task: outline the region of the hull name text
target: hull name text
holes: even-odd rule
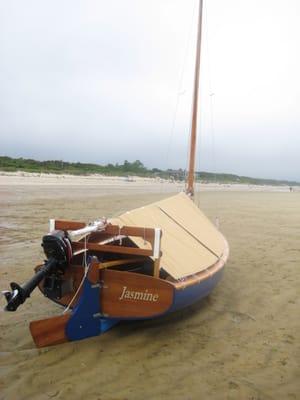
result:
[[[148,292],[148,288],[144,291],[138,292],[140,291],[132,291],[127,289],[127,286],[123,286],[123,288],[120,298],[119,296],[119,300],[140,300],[150,302],[157,302],[159,298],[159,295]]]

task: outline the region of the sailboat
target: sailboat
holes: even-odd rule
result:
[[[229,254],[229,247],[226,239],[194,203],[194,176],[197,121],[203,0],[199,0],[199,10],[194,84],[192,124],[190,148],[189,171],[186,191],[144,207],[129,211],[113,219],[102,218],[91,223],[50,219],[49,233],[42,238],[42,245],[47,259],[45,263],[36,267],[34,276],[22,286],[12,281],[10,291],[5,291],[4,295],[7,301],[5,311],[15,311],[29,296],[36,287],[49,299],[63,306],[64,312],[57,316],[30,322],[30,331],[37,347],[49,346],[102,334],[122,320],[130,320],[153,319],[189,306],[209,294],[220,280]]]

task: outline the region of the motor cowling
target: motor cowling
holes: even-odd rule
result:
[[[70,241],[68,237],[64,231],[57,230],[52,232],[48,234],[43,237],[41,246],[42,246],[45,254],[47,258],[47,260],[51,259],[55,259],[57,264],[57,268],[64,272],[65,268],[69,265],[72,254],[72,250]]]

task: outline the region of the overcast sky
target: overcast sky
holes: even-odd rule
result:
[[[101,163],[131,161],[139,158],[147,167],[174,168],[185,168],[187,164],[187,145],[189,134],[196,31],[197,0],[19,0],[0,0],[0,113],[1,155]],[[205,0],[201,70],[200,117],[197,169],[241,174],[250,176],[300,180],[300,0]]]

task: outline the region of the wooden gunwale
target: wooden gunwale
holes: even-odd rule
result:
[[[227,242],[224,237],[224,251],[221,257],[217,262],[206,269],[200,272],[193,275],[187,277],[182,280],[174,281],[167,281],[173,286],[175,290],[183,290],[191,286],[196,285],[202,282],[211,277],[223,268],[228,258],[229,254],[229,247]],[[74,293],[63,296],[61,300],[52,300],[62,305],[67,305]],[[78,269],[78,273],[83,276],[84,270],[81,265],[72,265],[72,267]],[[105,269],[105,261],[102,267],[100,262],[98,266],[98,270]],[[120,265],[121,264],[125,263],[125,262],[125,259],[121,260],[114,260],[113,265],[116,262],[121,261]],[[81,295],[81,291],[76,298],[75,303]],[[43,293],[42,286],[42,281],[39,286],[40,289]],[[136,259],[135,262],[142,261],[142,259]],[[165,281],[165,279],[155,278],[156,279]],[[130,262],[134,261],[129,259],[126,262]],[[69,275],[71,271],[68,271],[68,275]],[[111,266],[107,265],[108,269]],[[40,266],[35,269],[38,270]]]
[[[210,278],[211,277],[223,268],[229,256],[229,247],[228,243],[224,237],[223,236],[225,246],[223,254],[217,262],[206,269],[202,271],[187,277],[182,280],[173,282],[171,282],[175,288],[175,290],[183,290],[187,288],[188,287],[198,284],[205,280]]]

